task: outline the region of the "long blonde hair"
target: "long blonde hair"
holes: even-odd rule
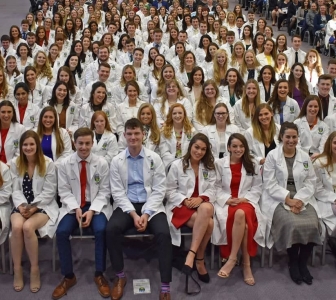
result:
[[[125,73],[127,69],[129,69],[133,72],[134,78],[133,80],[137,79],[136,78],[136,72],[133,66],[134,65],[125,65],[122,70],[122,73],[120,83],[120,84],[123,88],[126,84],[127,83],[124,77],[124,73]]]
[[[326,141],[324,145],[324,148],[322,153],[317,156],[315,160],[322,158],[324,158],[326,159],[326,163],[323,163],[320,159],[321,163],[321,166],[326,169],[329,175],[330,175],[330,173],[334,171],[333,163],[332,150],[332,144],[333,140],[336,136],[336,131],[332,131],[334,132],[331,132]]]
[[[214,88],[216,92],[216,97],[220,96],[219,95],[219,91],[215,81],[210,79],[210,80],[205,81],[205,82],[202,87],[202,90],[200,98],[196,103],[196,120],[200,122],[202,125],[206,125],[210,124],[212,114],[214,107],[209,103],[204,91],[207,86],[212,85]]]
[[[242,64],[239,69],[239,71],[242,76],[242,77],[246,74],[248,69],[247,66],[245,58],[248,53],[252,53],[254,58],[254,63],[253,63],[255,71],[255,72],[257,71],[257,67],[259,67],[261,66],[259,62],[256,58],[256,57],[255,53],[253,49],[247,49],[244,54],[244,58]]]
[[[33,138],[36,144],[36,146],[35,161],[39,176],[44,177],[46,173],[46,161],[43,153],[38,134],[34,131],[32,130],[28,130],[23,133],[20,139],[20,153],[19,157],[16,158],[16,165],[20,176],[24,176],[25,172],[28,170],[28,161],[25,155],[22,150],[23,145],[24,141],[28,138]]]
[[[241,46],[243,49],[243,59],[244,61],[245,48],[244,44],[240,41],[238,41],[234,44],[233,51],[233,52],[231,56],[230,66],[235,66],[235,65],[238,61],[237,62],[237,57],[235,52],[235,48],[238,46]]]
[[[305,57],[305,61],[304,61],[303,65],[308,67],[309,66],[308,57],[310,52],[312,52],[316,55],[317,59],[316,63],[314,64],[314,68],[317,72],[318,76],[322,75],[323,73],[323,69],[320,55],[319,54],[315,49],[310,49],[307,53]]]
[[[184,114],[183,125],[183,130],[187,135],[191,135],[192,133],[192,129],[193,127],[190,121],[187,116],[187,114],[185,108],[182,104],[178,103],[176,103],[171,106],[167,115],[167,118],[162,130],[163,135],[168,139],[171,138],[173,129],[174,128],[173,123],[172,115],[175,108],[180,108],[182,109]]]
[[[0,72],[2,72],[3,78],[3,80],[1,84],[0,85],[0,97],[5,98],[7,97],[9,90],[9,88],[5,74],[5,70],[2,68],[0,68]]]
[[[160,130],[157,124],[157,118],[156,113],[152,105],[148,103],[143,103],[140,107],[138,111],[137,117],[140,121],[141,119],[141,113],[143,109],[148,108],[150,109],[152,115],[152,119],[150,125],[149,125],[151,132],[151,136],[150,134],[149,138],[155,145],[159,145],[160,141]]]
[[[252,120],[255,110],[255,108],[261,104],[260,95],[260,91],[258,82],[254,79],[248,79],[246,83],[244,89],[242,99],[242,110],[247,118],[250,117]],[[254,100],[254,108],[251,112],[249,105],[249,102],[247,97],[246,92],[247,87],[249,83],[254,84],[257,90],[257,94]]]
[[[220,85],[221,80],[220,71],[221,68],[218,63],[217,59],[219,55],[224,55],[225,57],[225,62],[223,67],[224,75],[224,77],[227,72],[228,68],[228,56],[227,52],[223,49],[218,49],[215,53],[213,61],[213,79],[216,83],[216,85]]]
[[[37,77],[44,77],[44,76],[48,78],[48,80],[50,80],[54,77],[53,76],[52,70],[48,61],[47,55],[46,55],[44,51],[38,51],[35,56],[34,61],[34,66],[37,72]],[[43,67],[41,69],[37,64],[37,58],[39,54],[43,54],[45,56],[46,60],[46,61]]]

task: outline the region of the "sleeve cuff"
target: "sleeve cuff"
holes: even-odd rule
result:
[[[147,215],[151,216],[156,212],[154,211],[148,210],[144,210],[144,214],[149,214]]]

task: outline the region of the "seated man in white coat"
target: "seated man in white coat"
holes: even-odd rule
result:
[[[166,188],[165,183],[166,179],[164,166],[162,161],[158,154],[142,146],[142,142],[144,137],[143,125],[137,118],[132,118],[125,122],[125,130],[124,135],[128,147],[117,156],[113,158],[110,168],[110,182],[111,190],[114,201],[113,208],[114,210],[112,218],[108,222],[106,230],[106,240],[111,262],[113,267],[116,272],[116,277],[111,290],[111,299],[119,299],[122,297],[127,280],[124,272],[124,265],[122,247],[123,235],[128,229],[135,228],[140,233],[144,232],[146,229],[155,236],[155,240],[158,245],[158,254],[161,283],[160,299],[170,300],[170,284],[172,277],[172,247],[171,238],[163,204]]]
[[[112,208],[110,202],[109,173],[109,167],[107,162],[104,158],[91,153],[93,142],[93,132],[88,128],[80,128],[74,132],[74,144],[76,148],[76,152],[63,160],[58,169],[58,190],[62,206],[60,210],[59,221],[56,236],[62,274],[64,277],[60,284],[56,287],[52,295],[52,299],[59,299],[67,294],[68,290],[76,284],[76,279],[73,269],[71,247],[69,238],[78,226],[85,228],[90,227],[95,237],[95,272],[94,281],[97,286],[99,294],[103,297],[109,297],[110,293],[110,289],[108,283],[103,274],[106,268],[106,251],[105,230],[107,222],[112,213]]]

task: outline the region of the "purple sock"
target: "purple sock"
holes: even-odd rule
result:
[[[170,293],[170,283],[161,283],[161,292],[164,293]]]
[[[124,271],[122,271],[117,273],[116,272],[116,276],[119,278],[125,278],[125,274]]]

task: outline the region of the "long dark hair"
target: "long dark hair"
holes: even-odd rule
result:
[[[320,120],[323,120],[323,116],[322,114],[323,110],[321,101],[319,97],[320,96],[314,95],[310,95],[306,98],[305,99],[298,117],[297,117],[298,119],[303,117],[307,115],[307,107],[310,102],[315,100],[316,101],[317,101],[319,109],[317,116]]]
[[[193,91],[192,90],[193,84],[194,86],[194,81],[193,77],[194,75],[197,71],[201,71],[202,75],[202,79],[201,84],[203,86],[205,79],[204,71],[202,67],[195,66],[197,67],[194,67],[190,75],[189,80],[187,84],[188,88],[189,88],[189,92]]]
[[[281,110],[281,105],[278,94],[278,88],[281,83],[287,83],[288,86],[288,81],[284,79],[279,79],[281,80],[276,81],[274,88],[274,89],[268,102],[268,103],[271,107],[274,113],[281,113],[282,109]]]
[[[4,100],[0,102],[0,109],[4,106],[8,106],[12,108],[13,114],[11,122],[14,124],[14,123],[18,123],[18,121],[16,115],[15,109],[11,101],[7,100]],[[1,120],[0,123],[0,130],[2,126],[1,125]]]
[[[275,84],[276,82],[275,76],[275,72],[273,67],[269,65],[266,65],[262,67],[258,76],[257,80],[258,82],[262,82],[263,81],[262,76],[265,69],[266,69],[270,70],[272,78],[271,77],[270,84]]]
[[[308,88],[307,81],[305,77],[305,71],[304,66],[300,63],[294,63],[291,68],[291,70],[290,74],[288,78],[289,90],[289,94],[287,94],[291,97],[293,97],[293,91],[295,86],[294,69],[297,65],[298,66],[302,69],[302,75],[299,80],[299,89],[303,98],[305,98],[310,95],[309,89]]]
[[[227,147],[231,146],[232,140],[235,139],[239,140],[243,145],[245,149],[242,159],[242,163],[246,171],[246,173],[251,174],[255,174],[256,176],[255,172],[254,167],[255,169],[255,165],[253,161],[253,156],[250,155],[250,150],[246,139],[242,134],[238,133],[234,133],[229,137]]]
[[[229,85],[228,80],[228,76],[229,72],[235,72],[237,76],[237,81],[235,85],[234,90],[235,95],[239,98],[241,98],[243,94],[244,85],[245,85],[244,81],[238,70],[234,68],[229,68],[231,69],[228,69],[224,79],[224,86]]]
[[[95,91],[100,87],[102,87],[107,91],[106,86],[103,82],[97,81],[92,85],[92,89],[90,94],[89,103],[92,110],[94,111],[94,106],[95,106],[93,102],[93,96]],[[103,102],[98,106],[100,106],[100,110],[102,110],[102,107],[106,104],[107,98],[107,94],[106,92]]]
[[[66,87],[67,93],[66,97],[65,98],[63,103],[63,107],[66,109],[69,107],[70,103],[69,91],[68,86],[64,81],[57,81],[53,88],[52,92],[52,96],[50,100],[49,98],[48,104],[53,107],[58,104],[57,101],[56,94],[56,90],[60,85],[64,85]]]
[[[189,161],[191,157],[191,149],[192,145],[196,143],[199,140],[205,143],[206,145],[206,152],[201,161],[206,169],[211,170],[215,170],[214,159],[214,158],[212,154],[211,145],[207,136],[202,133],[196,133],[198,134],[194,135],[189,144],[187,153],[183,156],[182,160],[183,170],[185,174],[186,170],[189,166]]]
[[[78,43],[81,44],[82,48],[82,50],[79,56],[79,61],[83,63],[84,63],[86,58],[86,54],[85,54],[83,49],[84,49],[82,42],[83,41],[77,40],[73,42],[71,47],[71,51],[69,52],[74,53],[75,53],[75,47]]]

